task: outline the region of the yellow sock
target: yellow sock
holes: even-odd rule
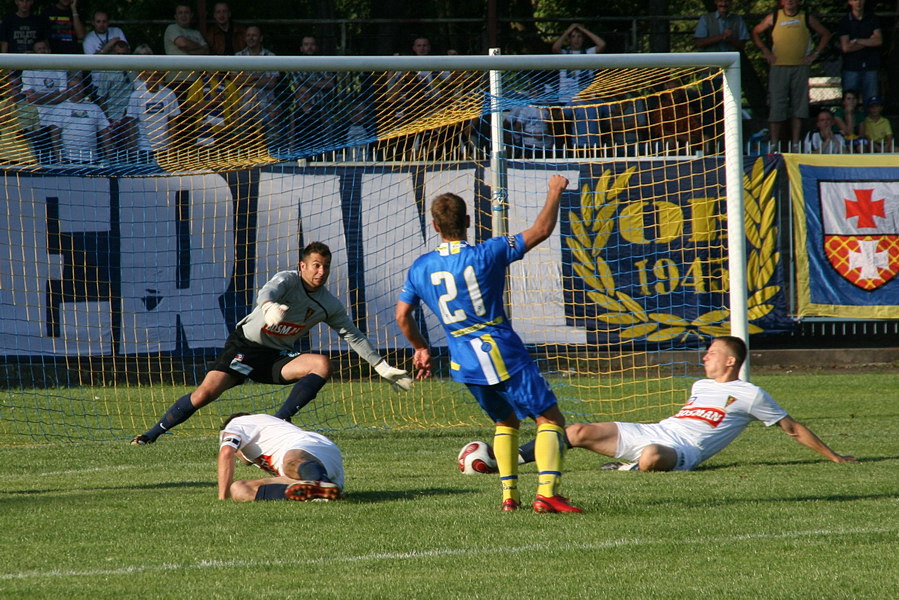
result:
[[[520,502],[518,487],[518,457],[519,433],[518,429],[496,425],[493,448],[502,485],[503,500],[510,498],[517,502]]]
[[[535,457],[538,470],[538,486],[537,495],[552,496],[557,494],[557,489],[561,476],[563,449],[564,432],[563,428],[557,425],[545,423],[538,426],[535,443]]]

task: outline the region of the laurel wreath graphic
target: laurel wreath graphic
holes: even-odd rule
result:
[[[647,312],[636,299],[616,289],[614,274],[602,254],[615,225],[614,217],[620,206],[619,196],[628,184],[637,167],[631,167],[616,177],[608,170],[603,172],[592,191],[588,185],[581,187],[580,212],[568,211],[573,234],[565,240],[574,257],[572,268],[585,283],[587,296],[595,303],[599,312],[596,318],[606,323],[620,326],[618,336],[622,339],[643,339],[655,342],[678,338],[682,341],[692,336],[700,337],[730,334],[728,309],[709,311],[690,321],[671,313]],[[776,205],[772,192],[776,179],[776,170],[765,176],[763,159],[757,159],[750,175],[743,176],[745,212],[744,230],[750,250],[747,265],[749,334],[759,333],[764,329],[753,323],[775,309],[771,302],[781,287],[770,283],[781,255],[776,250],[777,229],[775,225]]]

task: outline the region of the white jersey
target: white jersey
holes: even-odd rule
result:
[[[83,101],[79,102],[65,101],[58,104],[50,105],[40,108],[41,125],[58,127],[61,131],[63,159],[77,163],[86,163],[99,161],[100,157],[98,150],[98,134],[109,127],[110,123],[99,106],[92,102]]]
[[[176,95],[169,89],[164,87],[158,88],[155,92],[149,90],[145,85],[140,85],[131,95],[125,116],[138,120],[139,126],[138,148],[145,151],[166,149],[169,144],[169,119],[181,114]]]
[[[689,400],[675,415],[661,421],[659,425],[677,434],[700,449],[700,462],[706,460],[720,451],[736,438],[752,421],[759,420],[767,426],[775,424],[789,415],[769,394],[757,386],[741,380],[719,383],[711,379],[703,379],[694,383]]]
[[[272,349],[292,351],[297,340],[307,335],[315,325],[324,322],[338,333],[361,358],[375,366],[382,358],[364,334],[353,323],[341,302],[323,286],[312,292],[306,291],[298,270],[280,271],[259,290],[254,310],[236,325],[246,339]],[[266,326],[262,306],[266,301],[287,305],[288,309],[281,323],[272,327]]]
[[[23,92],[32,91],[39,93],[49,93],[56,92],[61,94],[67,90],[68,82],[68,72],[60,70],[49,70],[45,71],[27,70],[22,72],[21,80]]]
[[[249,461],[261,469],[274,476],[284,476],[283,467],[284,456],[288,450],[299,449],[313,456],[323,464],[330,480],[343,489],[345,479],[341,452],[337,445],[328,438],[318,433],[307,431],[279,418],[265,414],[253,414],[233,418],[220,434],[220,447],[230,446],[236,449]]]

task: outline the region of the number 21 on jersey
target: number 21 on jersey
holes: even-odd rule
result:
[[[446,271],[439,271],[431,274],[431,283],[435,286],[444,286],[445,292],[438,299],[441,319],[445,325],[450,325],[464,320],[470,317],[461,307],[451,311],[449,304],[459,299],[459,289],[454,275]],[[467,265],[463,272],[464,283],[471,305],[473,316],[482,316],[487,313],[473,266]]]
[[[463,293],[460,297],[459,287],[452,273],[445,271],[431,273],[431,281],[434,286],[442,286],[445,292],[438,297],[440,316],[445,325],[451,325],[465,320],[484,316],[487,312],[474,267],[470,265],[463,270],[464,288]],[[477,337],[467,340],[489,385],[495,384],[507,379],[509,375],[497,343],[491,335],[485,333]],[[466,292],[470,303],[470,314],[461,307],[450,310],[450,304],[457,306],[464,303],[464,296]]]

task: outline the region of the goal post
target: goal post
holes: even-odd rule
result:
[[[6,208],[0,216],[0,399],[0,431],[9,442],[128,438],[150,425],[176,398],[195,387],[235,324],[253,308],[256,291],[277,271],[295,267],[302,244],[323,240],[334,252],[329,288],[390,362],[411,369],[411,355],[393,319],[393,308],[410,262],[436,244],[428,213],[432,197],[447,191],[462,195],[473,207],[471,241],[526,228],[542,207],[547,177],[560,172],[571,180],[553,236],[509,269],[508,299],[514,326],[531,350],[571,420],[657,420],[683,402],[690,379],[700,373],[700,354],[712,335],[733,334],[749,340],[749,310],[761,311],[767,298],[747,290],[738,54],[730,53],[492,56],[388,57],[232,57],[0,55],[0,159]],[[335,367],[333,379],[294,422],[315,429],[438,427],[483,424],[483,415],[463,387],[450,382],[443,329],[425,310],[418,317],[434,350],[439,377],[398,396],[327,327],[317,326],[297,350],[329,354]],[[206,435],[235,410],[273,412],[288,388],[249,383],[229,391],[176,430],[178,435]],[[59,98],[41,88],[55,80]]]

